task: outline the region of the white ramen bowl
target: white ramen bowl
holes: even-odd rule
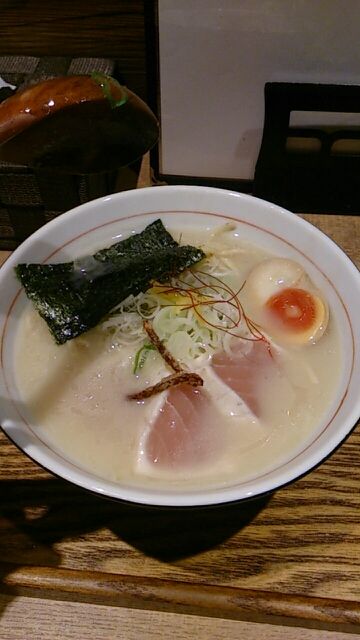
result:
[[[251,498],[274,490],[305,474],[329,455],[351,431],[360,414],[360,317],[359,310],[360,288],[360,273],[339,247],[320,231],[297,216],[277,206],[247,195],[213,188],[184,186],[162,186],[120,193],[94,200],[60,216],[37,231],[15,251],[0,270],[1,310],[0,326],[1,346],[0,403],[0,420],[4,432],[28,456],[53,473],[75,484],[108,497],[149,505],[170,506],[196,506],[217,504]],[[29,303],[14,274],[14,266],[24,262],[54,262],[67,260],[85,253],[90,249],[110,245],[119,234],[142,229],[147,224],[159,217],[167,224],[179,228],[191,225],[199,228],[214,227],[228,220],[235,221],[237,231],[243,238],[267,249],[277,255],[292,258],[301,263],[327,299],[338,324],[343,358],[340,380],[331,403],[319,424],[315,425],[310,439],[272,470],[249,481],[213,489],[175,491],[154,489],[146,486],[139,488],[102,479],[76,466],[41,440],[31,416],[21,401],[16,383],[14,361],[16,331],[21,310]]]

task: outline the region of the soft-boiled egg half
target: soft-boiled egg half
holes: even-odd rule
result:
[[[322,336],[326,329],[329,317],[328,305],[322,298],[301,265],[289,259],[275,258],[265,260],[251,270],[247,278],[245,288],[246,296],[251,302],[251,314],[255,321],[271,336],[276,340],[299,345],[316,342]]]

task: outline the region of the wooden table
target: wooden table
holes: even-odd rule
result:
[[[345,443],[319,468],[293,484],[257,501],[213,509],[193,511],[154,510],[107,501],[74,487],[42,470],[23,455],[0,434],[0,637],[4,640],[39,638],[61,639],[160,638],[223,638],[308,640],[355,638],[360,629],[360,433],[356,428]],[[359,266],[360,262],[360,217],[309,215],[303,216],[331,236]]]

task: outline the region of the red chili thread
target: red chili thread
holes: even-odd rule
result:
[[[201,320],[203,322],[214,329],[220,330],[234,337],[250,341],[264,341],[267,345],[270,356],[272,357],[271,347],[269,342],[262,332],[259,326],[247,316],[241,303],[238,297],[245,285],[245,280],[237,292],[218,277],[199,270],[197,272],[190,270],[192,275],[200,284],[200,286],[194,286],[179,278],[169,285],[155,285],[162,288],[161,294],[176,294],[188,296],[190,299],[190,304],[177,303],[169,304],[165,306],[178,306],[185,310],[192,309]],[[233,325],[228,328],[222,326],[211,322],[200,313],[199,308],[207,305],[216,310],[216,304],[228,304],[237,311],[235,319],[221,309],[221,314]],[[245,337],[233,332],[233,329],[238,328],[243,319],[248,331],[252,337]],[[224,292],[230,296],[227,298],[212,299],[209,294],[202,292],[207,289],[213,291],[217,294]],[[215,281],[211,283],[203,280],[200,276],[205,276]],[[208,300],[198,301],[195,297],[200,295]]]

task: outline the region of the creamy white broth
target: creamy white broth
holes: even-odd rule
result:
[[[315,426],[328,407],[335,391],[340,369],[339,343],[336,326],[331,316],[326,333],[316,344],[300,348],[277,347],[282,369],[272,376],[260,375],[259,399],[262,411],[262,420],[254,419],[254,415],[233,416],[224,414],[224,403],[209,399],[209,410],[206,417],[215,444],[208,461],[185,469],[163,469],[145,460],[141,452],[144,439],[163,401],[163,394],[140,403],[126,400],[127,394],[153,383],[169,372],[158,354],[152,352],[139,376],[133,375],[134,347],[112,348],[107,334],[99,327],[61,346],[56,345],[46,325],[29,304],[20,322],[17,340],[17,382],[23,400],[28,407],[40,436],[55,450],[75,464],[103,478],[131,485],[178,489],[212,487],[240,482],[273,469],[301,449],[311,437]],[[226,249],[230,261],[237,266],[231,277],[235,288],[239,288],[252,267],[270,256],[264,250],[244,243],[239,239],[211,233],[188,232],[182,234],[182,242],[202,247],[206,252]],[[221,431],[221,444],[215,435]],[[172,232],[177,240],[180,232]]]

